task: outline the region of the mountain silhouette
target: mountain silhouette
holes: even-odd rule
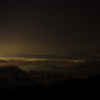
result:
[[[25,81],[26,82],[28,77],[28,73],[27,73],[24,71],[15,66],[2,66],[4,67],[0,67],[0,89],[9,88],[15,88],[15,87],[19,85],[17,84],[21,84],[24,83],[25,85]]]
[[[84,79],[75,78],[68,80],[66,80],[59,82],[53,84],[48,87],[43,86],[36,84],[38,85],[34,85],[29,87],[23,87],[15,89],[10,90],[6,89],[5,91],[5,89],[0,91],[1,95],[1,98],[4,98],[5,97],[14,99],[15,97],[20,99],[24,98],[31,99],[40,100],[38,99],[49,100],[59,100],[57,99],[66,100],[76,100],[74,99],[79,100],[100,100],[100,96],[99,92],[100,88],[100,74],[97,74],[99,75],[88,77],[90,78]]]
[[[88,77],[90,78],[85,79],[81,79],[75,78],[70,80],[66,80],[61,82],[55,83],[51,85],[51,88],[55,96],[59,98],[56,99],[61,98],[62,98],[62,97],[67,99],[68,100],[76,100],[74,99],[79,100],[93,100],[97,99],[95,100],[100,100],[99,92],[98,92],[100,89],[100,74],[97,74],[99,75]]]
[[[12,60],[14,56],[15,58],[18,57],[19,59],[22,58],[33,58],[46,59],[50,58],[51,59],[100,59],[100,57],[96,57],[96,56],[89,55],[89,52],[80,50],[73,52],[67,55],[49,55],[51,54],[47,55],[49,54],[45,55],[47,54],[43,55],[33,55],[29,54],[23,55],[6,55],[2,57],[9,57],[7,58],[11,57],[12,59],[10,60]]]
[[[91,55],[90,56],[88,52],[79,50],[77,51],[76,51],[72,53],[71,53],[65,57],[68,59],[94,59],[99,58]]]

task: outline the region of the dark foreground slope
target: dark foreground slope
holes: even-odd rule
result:
[[[76,78],[69,80],[67,80],[50,85],[52,86],[46,87],[39,85],[35,85],[28,87],[19,88],[15,89],[6,89],[0,90],[0,98],[8,98],[13,99],[17,98],[24,99],[26,98],[30,100],[31,99],[37,100],[41,99],[50,100],[58,100],[56,99],[65,100],[76,100],[74,99],[79,100],[100,100],[100,94],[99,96],[100,88],[100,74],[98,74],[98,75],[81,80],[81,79]]]
[[[100,74],[97,75],[83,80],[75,78],[71,80],[68,80],[61,82],[51,85],[52,90],[53,89],[55,97],[57,98],[61,98],[65,99],[66,98],[68,100],[75,100],[73,99],[80,100],[100,100],[99,92],[100,90]]]

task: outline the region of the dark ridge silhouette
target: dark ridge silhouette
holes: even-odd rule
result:
[[[8,62],[5,60],[0,60],[0,62]]]
[[[15,66],[3,66],[5,67],[0,67],[0,73],[2,73],[4,75],[5,74],[13,78],[24,76],[27,76],[27,73],[24,71]]]
[[[96,59],[100,58],[100,57],[96,57],[91,55],[89,55],[89,53],[85,51],[77,50],[79,51],[76,51],[72,53],[71,53],[65,57],[68,59]]]
[[[30,87],[25,87],[9,90],[8,89],[2,90],[0,92],[0,97],[3,98],[7,97],[8,98],[12,99],[17,98],[21,99],[23,98],[32,99],[39,100],[37,99],[51,100],[55,100],[59,99],[64,100],[76,100],[74,99],[79,100],[100,100],[99,92],[100,88],[100,74],[98,74],[98,75],[90,77],[86,79],[72,78],[74,79],[62,81],[51,85],[48,87],[43,86],[36,84],[38,85],[28,86]]]
[[[11,90],[11,88],[20,87],[22,83],[23,84],[27,84],[28,77],[29,77],[28,73],[27,73],[24,71],[15,66],[2,66],[4,67],[0,67],[0,89],[10,88]]]
[[[73,52],[67,55],[33,55],[29,54],[23,55],[5,55],[2,57],[12,57],[13,60],[13,57],[24,58],[38,58],[43,59],[41,58],[48,59],[46,58],[53,59],[100,59],[100,57],[96,57],[96,56],[89,55],[89,52],[80,50]]]
[[[58,96],[57,95],[61,96],[59,98],[65,97],[63,98],[70,98],[67,100],[75,100],[73,99],[82,100],[95,100],[93,99],[99,100],[100,98],[99,94],[100,86],[100,74],[98,74],[98,75],[90,77],[86,79],[77,79],[77,78],[75,79],[67,80],[57,83],[51,85],[52,90],[53,88],[54,94],[54,95]]]

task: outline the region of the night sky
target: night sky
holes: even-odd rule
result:
[[[36,54],[63,54],[76,51],[78,50],[82,50],[91,52],[100,53],[100,1],[98,0],[0,0],[0,54],[31,54],[29,53]]]

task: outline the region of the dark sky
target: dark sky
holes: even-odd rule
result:
[[[72,52],[78,50],[83,50],[93,52],[100,53],[100,1],[98,0],[0,0],[0,54],[25,54],[29,53],[38,54],[60,54]]]

